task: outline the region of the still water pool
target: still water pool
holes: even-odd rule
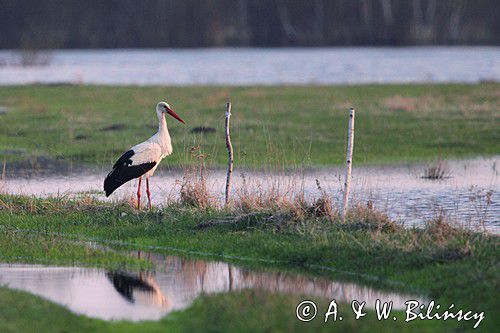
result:
[[[404,302],[411,299],[425,301],[422,297],[380,290],[359,283],[335,281],[322,278],[316,278],[288,272],[258,271],[222,262],[195,260],[144,252],[132,252],[129,254],[150,260],[154,264],[155,270],[138,272],[114,271],[93,268],[48,266],[23,264],[0,264],[0,285],[6,285],[10,288],[26,291],[62,305],[76,313],[107,320],[157,320],[173,311],[188,308],[200,295],[252,289],[268,292],[276,292],[330,300],[334,299],[339,303],[346,303],[354,300],[367,302],[366,307],[372,309],[377,299],[386,302],[392,301],[394,310],[406,308]]]

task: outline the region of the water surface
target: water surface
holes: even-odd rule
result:
[[[138,252],[139,255],[153,262],[155,266],[155,271],[140,272],[110,271],[92,268],[47,266],[22,264],[0,264],[0,284],[4,284],[11,288],[23,290],[65,306],[76,313],[107,320],[157,320],[173,311],[187,308],[199,295],[251,289],[272,292],[276,292],[330,300],[335,298],[337,302],[366,301],[366,308],[373,308],[377,299],[386,302],[392,301],[394,310],[406,308],[404,302],[410,299],[423,299],[414,295],[383,291],[360,284],[349,282],[331,281],[326,279],[310,277],[292,273],[257,271],[222,262],[194,260],[156,254]]]
[[[0,85],[43,83],[103,84],[110,85],[271,85],[282,84],[356,84],[367,83],[460,82],[500,81],[500,47],[403,47],[399,48],[383,47],[330,47],[326,48],[237,48],[203,49],[173,49],[57,50],[50,52],[50,65],[25,67],[15,65],[20,56],[11,50],[0,51],[0,63],[12,64],[0,67]]]
[[[369,201],[379,210],[387,213],[391,218],[407,225],[419,225],[444,213],[448,218],[465,226],[500,234],[500,179],[499,174],[500,156],[495,157],[466,160],[452,160],[443,162],[447,170],[445,179],[439,180],[430,180],[421,178],[428,164],[414,164],[391,166],[375,166],[353,167],[351,198],[353,204],[365,204]],[[7,193],[40,196],[64,196],[75,197],[88,194],[103,200],[117,200],[135,198],[137,181],[131,181],[120,188],[109,198],[104,197],[102,185],[108,170],[79,170],[73,171],[69,169],[62,173],[52,170],[31,170],[24,176],[18,169],[14,175],[8,174],[2,189]],[[339,167],[331,167],[326,169],[310,170],[299,172],[256,172],[235,170],[232,196],[236,199],[249,193],[261,193],[278,192],[288,197],[303,194],[309,201],[320,196],[316,181],[319,180],[322,189],[334,199],[334,203],[339,208],[342,197],[343,169]],[[158,171],[151,180],[152,199],[155,205],[163,205],[178,199],[184,173],[177,171]],[[209,192],[221,202],[225,190],[226,172],[221,170],[206,171],[206,179]]]

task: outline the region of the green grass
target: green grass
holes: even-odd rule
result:
[[[151,264],[146,261],[133,258],[117,252],[89,246],[84,243],[76,241],[69,241],[59,236],[38,234],[27,234],[13,228],[2,230],[2,235],[0,239],[0,262],[5,263],[15,263],[20,262],[38,264],[65,265],[71,265],[101,267],[114,270],[125,268],[132,269],[146,269],[151,268]]]
[[[428,160],[441,158],[499,154],[500,148],[500,137],[498,133],[500,83],[475,85],[449,84],[440,85],[299,86],[295,87],[120,87],[98,86],[14,86],[0,87],[0,105],[8,106],[12,111],[0,116],[0,157],[4,156],[7,161],[19,160],[34,161],[41,156],[74,163],[84,163],[107,167],[128,148],[153,134],[157,125],[154,109],[157,102],[166,99],[186,122],[185,126],[170,118],[169,123],[175,151],[165,164],[177,166],[187,161],[186,152],[190,147],[200,144],[204,153],[208,153],[213,165],[223,165],[226,160],[223,131],[225,101],[233,102],[232,135],[237,166],[277,168],[310,165],[314,166],[340,164],[344,158],[348,107],[357,108],[354,161],[358,164],[382,164]],[[189,131],[197,126],[216,127],[217,133],[194,134]],[[107,131],[102,129],[116,124],[125,125],[120,130]]]
[[[322,218],[299,220],[285,214],[279,219],[270,220],[269,215],[278,216],[280,212],[263,212],[238,219],[231,223],[219,223],[200,229],[200,223],[229,216],[227,212],[173,206],[149,213],[136,212],[126,205],[115,206],[91,201],[70,201],[59,199],[35,199],[0,195],[0,247],[4,257],[15,256],[28,250],[9,249],[12,235],[23,235],[25,239],[35,238],[64,240],[87,239],[97,240],[105,245],[120,245],[126,248],[147,248],[153,246],[159,252],[185,255],[202,252],[215,259],[244,263],[258,269],[273,268],[292,270],[339,280],[352,280],[390,290],[422,294],[435,300],[444,307],[454,302],[455,307],[486,312],[486,317],[478,331],[490,332],[499,325],[500,306],[497,295],[499,270],[498,259],[498,237],[455,230],[439,223],[422,230],[398,228],[377,228],[376,222],[356,221],[346,224],[332,224]],[[110,323],[74,315],[60,307],[26,294],[0,288],[0,331],[10,329],[17,331],[32,325],[32,318],[39,318],[38,331],[90,331],[239,331],[318,331],[427,331],[431,332],[472,331],[472,322],[415,321],[407,324],[402,321],[386,323],[376,321],[372,312],[364,321],[348,318],[343,322],[324,324],[319,317],[309,324],[301,324],[294,317],[295,306],[301,297],[252,291],[201,297],[188,309],[168,316],[159,322],[129,323]],[[33,257],[48,258],[62,264],[73,257],[78,261],[109,264],[113,262],[88,256],[84,250],[64,251],[49,251],[47,256],[43,251],[33,250]],[[28,241],[15,241],[23,249]],[[315,265],[326,266],[329,270],[319,269]]]
[[[400,312],[393,312],[400,321],[387,323],[376,321],[374,311],[367,311],[367,316],[357,322],[348,310],[350,305],[342,304],[344,311],[342,321],[324,323],[322,318],[306,323],[299,322],[294,316],[295,307],[302,299],[281,294],[271,294],[254,291],[233,292],[211,296],[202,296],[190,307],[183,311],[175,312],[157,322],[148,321],[135,323],[125,321],[117,322],[107,322],[76,315],[62,307],[23,292],[15,291],[0,287],[0,330],[5,333],[14,332],[28,333],[33,332],[191,332],[348,332],[437,332],[450,331],[458,325],[452,323],[416,321],[404,324],[404,314]],[[316,300],[319,310],[326,312],[329,303]],[[477,331],[482,332],[481,325]]]

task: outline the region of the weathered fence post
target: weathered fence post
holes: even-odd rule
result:
[[[6,174],[6,160],[5,155],[3,159],[3,163],[2,172],[0,178],[0,191],[1,193],[4,189],[5,183],[4,185]]]
[[[1,180],[3,181],[5,180],[6,170],[6,158],[4,155],[3,161],[3,165],[2,169]]]
[[[348,203],[350,187],[351,178],[352,162],[353,149],[354,139],[354,125],[355,111],[352,107],[349,111],[349,118],[348,137],[346,159],[346,166],[345,175],[344,190],[343,203],[342,218],[344,222],[347,215],[348,207]]]
[[[233,169],[233,161],[234,163],[233,154],[233,149],[230,137],[230,124],[231,108],[231,104],[229,101],[226,105],[225,123],[225,127],[226,145],[228,152],[228,166],[226,184],[225,201],[225,205],[228,206],[230,199],[230,194],[231,180]]]

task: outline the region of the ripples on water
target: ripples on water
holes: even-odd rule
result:
[[[340,282],[319,278],[313,278],[291,273],[256,271],[221,262],[214,262],[188,259],[143,252],[142,256],[153,262],[157,270],[148,272],[105,271],[101,269],[20,264],[0,264],[0,285],[5,284],[12,288],[24,290],[65,306],[74,312],[101,319],[156,320],[173,311],[187,308],[198,297],[203,294],[211,294],[249,289],[276,292],[320,298],[327,300],[335,299],[339,303],[346,303],[355,300],[367,302],[366,308],[373,308],[377,299],[386,302],[393,301],[393,309],[403,309],[405,301],[411,299],[423,299],[414,296],[389,292],[350,282]]]
[[[421,178],[427,165],[420,164],[376,167],[353,167],[352,202],[365,204],[369,199],[376,208],[387,213],[390,217],[407,225],[420,225],[426,221],[436,217],[442,213],[465,226],[484,229],[494,233],[500,233],[500,192],[499,173],[500,157],[496,157],[447,162],[450,176],[442,180],[429,180]],[[27,177],[16,175],[8,176],[3,188],[7,193],[39,196],[76,195],[87,193],[103,200],[116,200],[135,196],[137,181],[132,181],[118,189],[109,199],[105,198],[101,188],[106,171],[67,172],[61,175],[55,174],[53,170],[48,170],[48,174],[31,174]],[[233,188],[233,196],[237,198],[242,188],[246,186],[247,190],[264,192],[274,190],[291,195],[300,194],[302,190],[307,198],[311,199],[319,196],[316,179],[320,181],[321,187],[333,196],[335,204],[340,205],[343,172],[342,168],[330,168],[302,172],[278,173],[246,172],[235,170]],[[177,200],[183,174],[179,172],[164,172],[158,171],[151,180],[154,205],[163,205],[173,200]],[[222,200],[225,189],[226,171],[208,171],[206,175],[209,191]],[[243,174],[246,181],[243,185]]]
[[[500,47],[420,47],[384,48],[340,47],[336,48],[236,48],[211,49],[81,50],[57,50],[50,52],[51,63],[47,66],[22,67],[14,65],[0,66],[0,84],[56,83],[137,85],[189,85],[212,84],[221,85],[328,84],[393,83],[418,82],[465,82],[500,81]],[[13,51],[0,51],[0,63],[16,63],[18,55]]]

